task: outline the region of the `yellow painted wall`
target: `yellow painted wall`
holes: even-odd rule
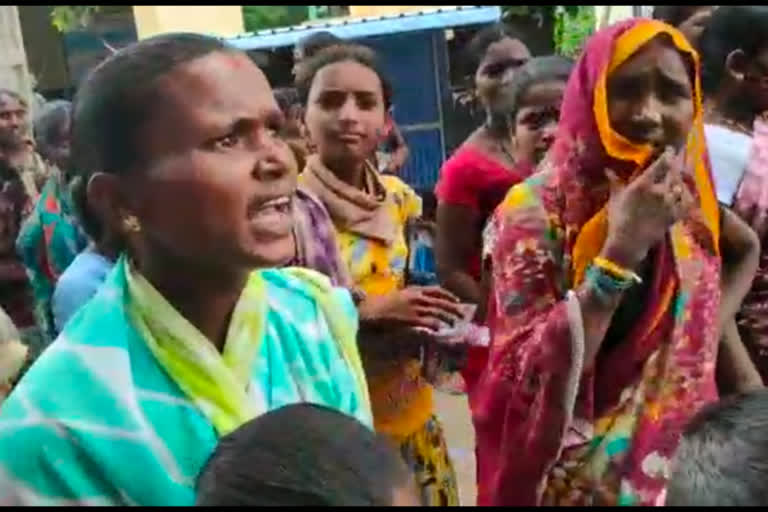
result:
[[[379,16],[393,14],[397,14],[417,11],[434,9],[444,7],[455,7],[453,6],[439,6],[435,5],[429,6],[403,6],[385,5],[383,6],[349,6],[349,13],[350,17],[356,17]]]
[[[200,33],[224,37],[239,35],[245,32],[241,6],[153,6],[133,6],[134,16],[138,38],[141,39],[162,33],[183,31]]]

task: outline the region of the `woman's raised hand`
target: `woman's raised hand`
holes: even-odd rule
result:
[[[606,170],[611,188],[611,194],[608,205],[608,233],[602,252],[603,256],[627,268],[633,269],[642,262],[651,248],[663,239],[669,227],[686,216],[694,203],[693,197],[683,178],[682,161],[672,148],[667,148],[662,155],[631,183],[623,184],[612,170]]]

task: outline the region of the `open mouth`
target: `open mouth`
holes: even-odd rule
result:
[[[249,210],[249,218],[252,230],[257,236],[271,237],[284,236],[292,229],[293,223],[293,203],[290,196],[281,196],[262,203],[254,204]]]

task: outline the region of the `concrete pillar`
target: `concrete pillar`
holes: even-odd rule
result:
[[[597,28],[598,30],[622,20],[634,17],[633,6],[618,6],[614,5],[612,6],[595,6],[595,13]]]
[[[193,32],[222,37],[229,37],[241,34],[245,32],[241,6],[133,6],[133,10],[138,39],[142,39],[163,33],[172,32]]]
[[[31,100],[32,92],[32,80],[28,68],[19,19],[17,6],[0,6],[0,87],[14,90],[26,97],[29,105],[34,105]]]

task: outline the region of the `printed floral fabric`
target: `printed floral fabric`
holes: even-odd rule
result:
[[[513,188],[495,214],[486,233],[492,262],[492,289],[488,316],[492,342],[488,366],[476,388],[473,411],[477,440],[479,505],[656,505],[662,501],[672,455],[684,424],[704,405],[717,399],[714,373],[718,339],[716,318],[719,302],[718,214],[703,136],[699,88],[695,87],[696,116],[686,150],[686,183],[700,205],[689,218],[672,226],[666,240],[655,249],[651,276],[647,278],[648,293],[625,337],[604,346],[593,365],[585,366],[583,321],[579,301],[571,292],[582,280],[584,267],[602,247],[606,231],[607,167],[629,180],[647,166],[650,149],[634,146],[611,129],[607,121],[606,76],[652,37],[667,33],[679,50],[696,64],[696,55],[677,30],[655,21],[634,19],[600,30],[589,42],[570,79],[564,98],[561,120],[554,145],[535,175]]]

